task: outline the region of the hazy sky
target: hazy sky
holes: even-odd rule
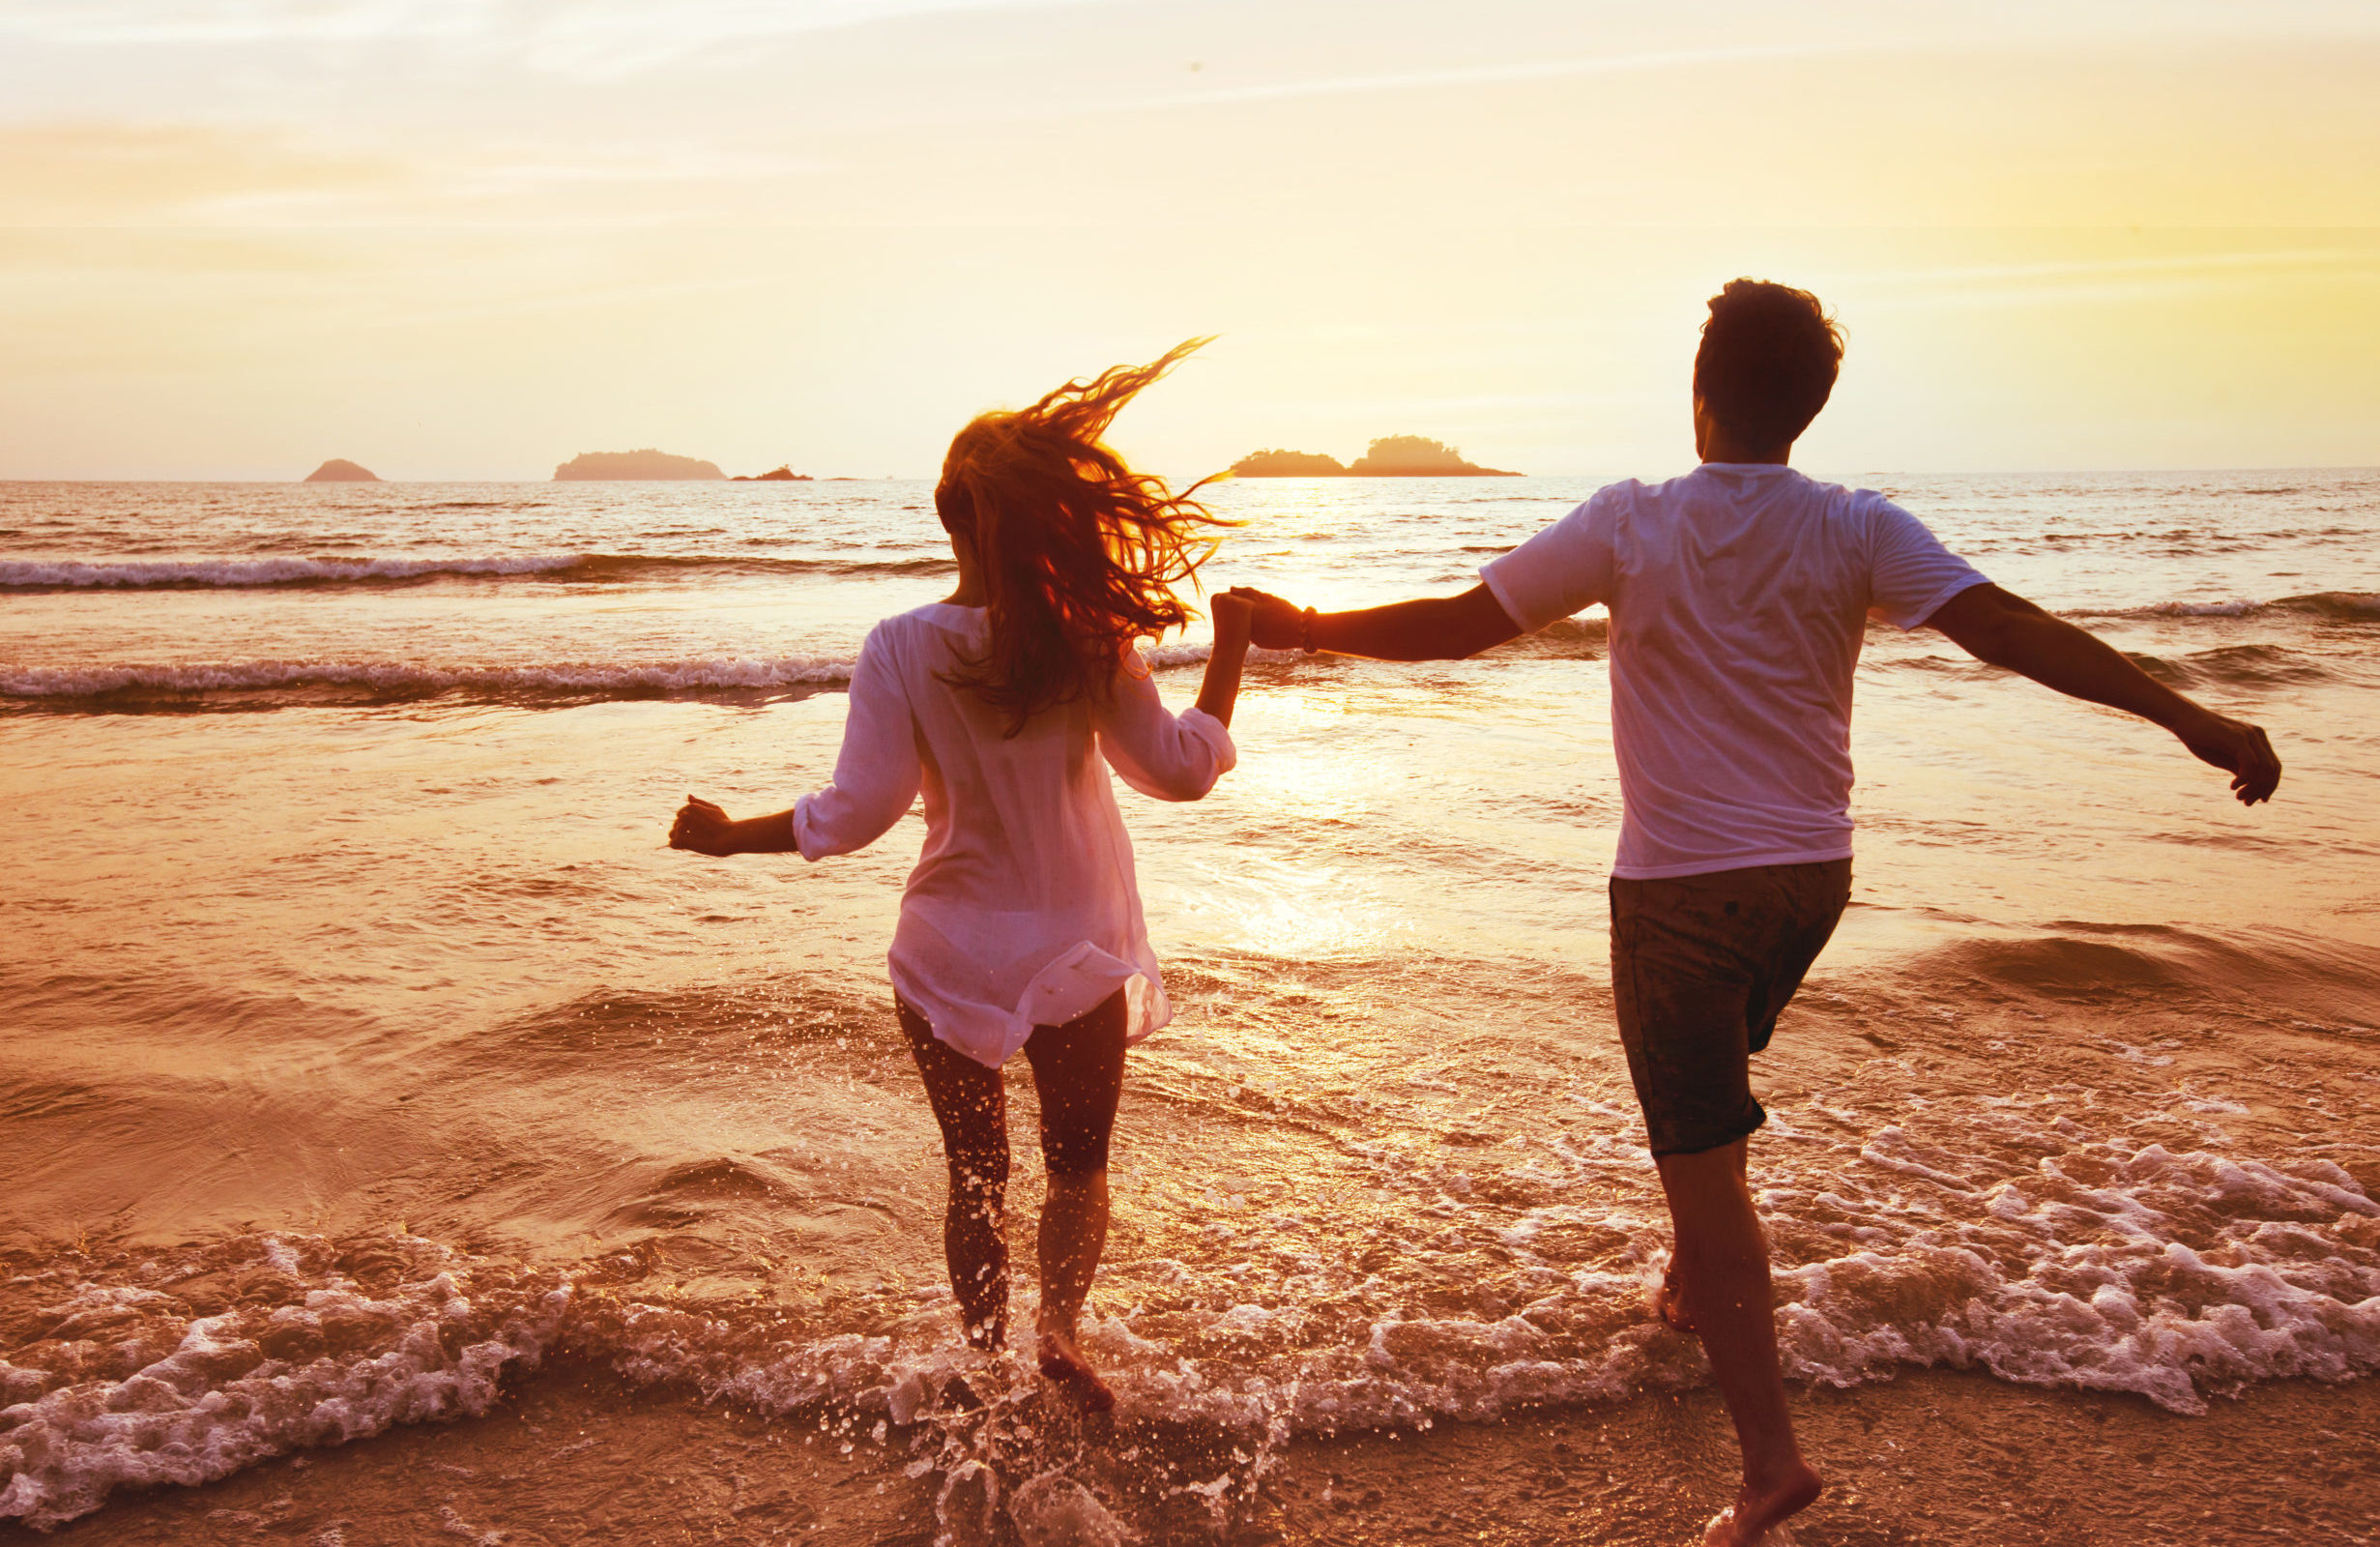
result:
[[[396,478],[541,478],[574,452],[654,445],[744,471],[926,475],[968,415],[1201,333],[1223,336],[1118,425],[1118,444],[1167,472],[1199,473],[1263,445],[1354,454],[1376,434],[1430,433],[1495,466],[1578,474],[1669,473],[1689,460],[1684,382],[1705,297],[1737,273],[1810,285],[1838,309],[1851,336],[1843,382],[1798,458],[1817,472],[2380,463],[2380,6],[2365,0],[1753,3],[861,0],[0,0],[0,477],[292,478],[337,454]]]

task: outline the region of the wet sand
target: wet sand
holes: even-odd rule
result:
[[[932,1543],[939,1537],[1038,1547],[1120,1540],[1104,1522],[1040,1518],[1026,1532],[998,1505],[990,1533],[969,1531],[965,1508],[936,1514],[943,1474],[904,1475],[932,1426],[890,1432],[883,1445],[657,1392],[623,1399],[615,1376],[556,1366],[528,1379],[484,1419],[417,1426],[260,1466],[206,1488],[121,1493],[105,1510],[49,1534],[0,1527],[0,1542],[199,1546],[274,1541],[362,1547],[452,1540],[528,1547],[577,1542]],[[2338,1547],[2380,1540],[2380,1386],[2274,1382],[2182,1417],[2138,1398],[2013,1386],[1975,1373],[1920,1371],[1854,1389],[1795,1388],[1805,1443],[1830,1477],[1830,1491],[1796,1532],[1803,1547],[2075,1547],[2275,1542]],[[1540,1411],[1496,1423],[1292,1440],[1248,1500],[1233,1503],[1218,1530],[1202,1496],[1181,1489],[1229,1460],[1182,1434],[1128,1425],[1078,1456],[1070,1470],[1115,1506],[1113,1517],[1149,1544],[1686,1543],[1728,1491],[1733,1454],[1715,1395],[1698,1390],[1613,1406]],[[1029,1476],[1002,1478],[1008,1497]]]

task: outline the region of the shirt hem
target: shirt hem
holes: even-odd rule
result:
[[[1614,864],[1610,874],[1615,880],[1665,880],[1775,865],[1827,862],[1853,858],[1853,846],[1847,842],[1819,849],[1769,851],[1657,865]]]

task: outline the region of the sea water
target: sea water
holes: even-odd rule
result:
[[[671,812],[691,792],[743,815],[782,809],[831,773],[856,648],[873,620],[943,596],[954,572],[923,482],[781,484],[0,485],[0,732],[9,831],[0,920],[0,1516],[46,1527],[101,1508],[121,1484],[209,1481],[293,1450],[490,1410],[519,1371],[566,1356],[618,1389],[693,1389],[810,1431],[907,1447],[949,1534],[1001,1512],[1027,1540],[1125,1539],[1112,1488],[1036,1463],[1029,1441],[946,1425],[954,1377],[1006,1390],[962,1348],[941,1261],[937,1136],[891,1014],[882,957],[922,830],[914,816],[857,857],[703,860],[662,846]],[[1870,476],[2003,585],[2102,632],[2161,679],[2267,727],[2288,772],[2273,803],[2245,811],[2164,733],[1978,665],[1936,635],[1872,628],[1858,682],[1855,903],[1754,1076],[1772,1120],[1752,1147],[1791,1379],[1842,1386],[1941,1364],[2025,1385],[2133,1393],[2180,1415],[2283,1377],[2349,1383],[2380,1370],[2380,472],[1971,477]],[[1116,1221],[1086,1340],[1135,1417],[1202,1437],[1203,1469],[1169,1485],[1221,1530],[1294,1438],[1608,1404],[1707,1381],[1698,1348],[1645,1317],[1667,1224],[1611,1023],[1603,886],[1618,825],[1601,621],[1592,613],[1467,662],[1411,665],[1260,656],[1234,724],[1241,765],[1199,804],[1122,800],[1177,1021],[1132,1057],[1115,1155]],[[1596,479],[1229,482],[1211,492],[1232,528],[1204,573],[1332,608],[1452,590],[1596,486]],[[1189,702],[1205,647],[1202,629],[1151,653],[1168,701]],[[1017,1082],[1018,1228],[1037,1205],[1029,1082]]]

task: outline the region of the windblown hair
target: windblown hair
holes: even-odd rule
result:
[[[968,423],[951,442],[934,498],[944,528],[972,543],[986,583],[991,640],[986,654],[946,678],[1008,716],[1010,737],[1047,708],[1108,692],[1141,640],[1182,627],[1198,614],[1174,592],[1214,549],[1202,529],[1235,524],[1214,516],[1193,498],[1207,480],[1175,494],[1160,478],[1135,472],[1099,439],[1123,406],[1208,339],[1195,337],[1146,365],[1113,367],[1090,381],[1072,380],[1024,410],[987,412]]]
[[[1770,282],[1738,277],[1711,299],[1695,365],[1694,390],[1719,423],[1735,435],[1762,448],[1784,446],[1798,438],[1829,399],[1844,350],[1842,331],[1813,293]]]

